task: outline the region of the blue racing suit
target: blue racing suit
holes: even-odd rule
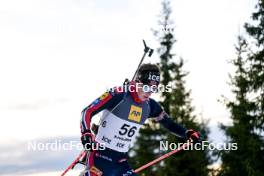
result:
[[[94,150],[89,153],[87,164],[87,175],[96,176],[94,175],[113,176],[121,176],[136,175],[130,167],[127,161],[127,152],[135,140],[140,128],[148,118],[155,118],[156,121],[160,123],[171,132],[180,137],[186,138],[186,128],[172,121],[171,119],[161,107],[154,99],[149,98],[149,100],[142,102],[138,97],[136,92],[132,91],[124,91],[123,87],[119,87],[105,93],[82,111],[81,128],[81,133],[83,134],[90,130],[91,118],[96,114],[102,111],[102,116],[95,139],[96,143],[103,144],[106,148],[103,150]]]

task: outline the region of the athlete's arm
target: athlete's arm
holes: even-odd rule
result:
[[[175,135],[182,138],[186,138],[187,137],[186,135],[187,129],[181,125],[177,123],[175,123],[161,107],[156,101],[150,98],[150,117],[155,118],[155,120],[161,124],[167,129]]]
[[[101,96],[95,100],[88,106],[82,111],[81,126],[81,133],[83,134],[90,130],[90,126],[92,117],[96,114],[105,109],[111,110],[113,108],[123,99],[124,93],[125,92],[112,91],[108,91],[110,92],[106,92]]]

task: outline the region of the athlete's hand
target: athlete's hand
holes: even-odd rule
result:
[[[89,129],[88,131],[84,132],[81,137],[81,141],[83,145],[85,150],[91,150],[91,146],[92,144],[95,140],[94,136]]]
[[[190,129],[186,131],[186,135],[188,139],[191,139],[193,143],[199,143],[200,141],[200,136],[199,132],[194,131],[193,129]]]

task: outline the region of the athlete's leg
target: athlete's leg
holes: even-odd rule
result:
[[[89,155],[87,163],[87,167],[86,172],[84,176],[120,176],[120,167],[117,167],[116,162],[115,162],[110,158],[107,156],[103,155],[99,152],[94,151],[89,154]]]

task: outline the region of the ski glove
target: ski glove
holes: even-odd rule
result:
[[[193,129],[190,129],[186,131],[186,135],[188,139],[191,139],[193,143],[199,143],[200,141],[200,136],[199,132],[194,131]]]
[[[92,143],[94,143],[95,139],[94,135],[92,134],[90,130],[87,130],[87,131],[83,133],[81,137],[81,141],[85,150],[91,150],[92,146]]]

